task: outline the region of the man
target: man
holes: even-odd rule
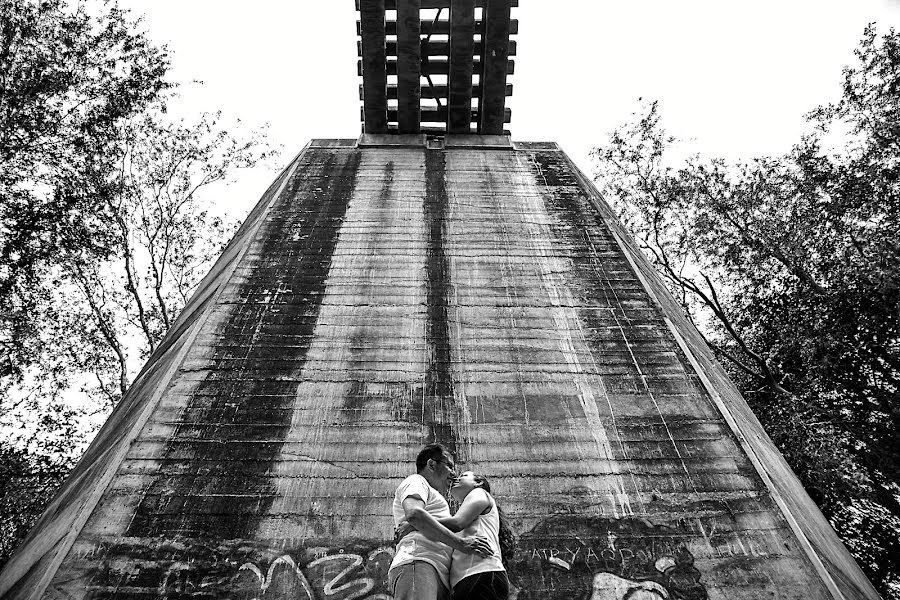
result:
[[[439,523],[438,519],[451,516],[445,496],[455,475],[453,457],[442,444],[429,444],[422,449],[416,459],[417,473],[406,478],[396,490],[392,510],[395,528],[407,523],[416,530],[405,536],[397,543],[396,552],[388,573],[388,578],[395,600],[447,600],[450,594],[449,573],[451,554],[454,549],[466,553],[478,553],[486,557],[492,552],[486,538],[466,537],[455,534]]]

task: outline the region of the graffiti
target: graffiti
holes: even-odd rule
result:
[[[79,551],[105,557],[104,566],[91,577],[93,599],[115,598],[115,589],[143,590],[145,595],[166,598],[265,600],[288,598],[299,600],[391,600],[386,577],[395,550],[383,542],[368,540],[351,541],[341,546],[306,546],[306,539],[286,539],[276,544],[237,539],[214,546],[187,539],[159,540],[152,545],[126,540]],[[694,565],[692,550],[703,550],[703,540],[689,523],[676,522],[673,526],[657,525],[631,516],[618,519],[599,516],[560,514],[544,519],[519,537],[518,551],[510,562],[511,600],[708,600],[701,573]],[[706,532],[712,531],[711,523],[701,525]]]
[[[393,557],[393,548],[381,547],[362,555],[341,550],[329,553],[320,551],[311,553],[314,557],[302,569],[290,555],[282,555],[270,563],[266,569],[253,562],[245,562],[239,567],[238,586],[242,591],[252,593],[248,600],[289,597],[301,600],[392,600],[386,589],[387,570]],[[241,573],[253,574],[249,582],[246,577],[241,581]]]
[[[510,578],[513,584],[512,599],[563,598],[574,600],[707,600],[707,594],[691,553],[679,541],[679,532],[630,517],[618,520],[560,515],[544,520],[520,538],[519,551],[510,564]],[[283,554],[260,548],[238,547],[214,559],[214,570],[185,559],[173,562],[163,575],[158,595],[162,597],[188,594],[194,597],[229,597],[238,600],[268,600],[279,598],[302,600],[392,600],[387,584],[387,574],[394,552],[392,547],[360,544],[341,548],[302,548]]]
[[[520,537],[519,550],[511,562],[510,576],[519,600],[543,598],[569,598],[575,600],[706,600],[708,596],[699,570],[694,567],[694,558],[687,545],[696,536],[690,530],[655,524],[634,517],[613,518],[579,515],[557,515],[545,519]]]
[[[674,598],[697,599],[705,599],[707,595],[705,588],[700,582],[701,574],[699,570],[694,567],[694,557],[687,549],[682,547],[676,552],[674,557],[667,556],[662,558],[655,563],[656,570],[661,573],[663,583],[667,589],[673,592]]]
[[[664,587],[653,581],[636,582],[608,573],[599,573],[594,576],[592,584],[592,594],[589,600],[637,600],[668,599],[669,595]]]
[[[512,600],[708,600],[703,574],[695,565],[695,557],[707,562],[725,556],[736,569],[742,557],[766,555],[765,540],[738,536],[723,519],[710,516],[716,507],[699,507],[694,516],[661,524],[630,516],[617,518],[604,514],[572,514],[567,511],[547,517],[519,536],[518,550],[508,563]],[[354,540],[341,546],[307,546],[308,538],[282,539],[276,544],[236,538],[213,547],[191,539],[178,538],[158,541],[152,545],[125,540],[117,544],[78,549],[85,555],[105,557],[104,568],[92,576],[96,600],[115,596],[111,591],[123,586],[159,597],[190,597],[196,599],[272,600],[280,597],[301,600],[392,600],[386,579],[394,551],[390,545],[377,540]],[[730,578],[751,577],[760,589],[773,587],[748,568],[739,568]],[[574,499],[593,504],[599,496],[583,492]]]
[[[223,598],[235,600],[268,600],[287,598],[298,600],[391,600],[387,585],[387,573],[394,554],[393,546],[370,541],[355,541],[338,548],[321,546],[304,547],[302,540],[287,539],[277,546],[244,539],[228,540],[217,547],[179,538],[159,541],[152,545],[125,540],[119,543],[98,545],[92,552],[106,557],[101,569],[93,573],[91,582],[94,589],[90,597],[96,600],[117,597],[115,590],[124,586],[148,597],[212,600]]]

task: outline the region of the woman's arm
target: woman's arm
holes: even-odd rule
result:
[[[486,492],[483,489],[477,488],[471,491],[466,497],[456,513],[451,517],[442,518],[438,520],[442,525],[451,531],[456,532],[461,531],[467,527],[481,514],[490,506],[490,501]]]
[[[437,520],[425,510],[423,501],[417,497],[409,497],[403,500],[403,508],[409,526],[417,530],[428,538],[445,544],[456,550],[469,554],[478,554],[484,557],[491,555],[492,550],[486,538],[473,536],[460,536],[447,530],[447,528],[441,526]]]

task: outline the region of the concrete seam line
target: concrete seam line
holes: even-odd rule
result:
[[[287,169],[287,173],[277,191],[271,198],[250,235],[248,235],[244,247],[228,269],[223,272],[220,282],[203,314],[199,315],[194,325],[185,334],[186,340],[164,375],[144,409],[126,435],[119,439],[118,449],[113,460],[75,518],[72,526],[48,568],[29,596],[29,600],[38,600],[46,590],[88,520],[113,480],[122,460],[154,411],[163,395],[166,387],[181,365],[194,340],[216,306],[218,300],[235,270],[242,261],[275,202],[280,198],[300,163],[301,158],[308,148],[308,143],[295,158]],[[0,590],[1,597],[8,590]]]
[[[607,219],[596,202],[595,194],[600,194],[565,153],[560,151],[573,170],[583,190],[587,192],[588,200],[606,224],[633,271],[647,294],[660,311],[667,326],[691,364],[695,372],[700,378],[706,390],[725,420],[729,428],[735,436],[775,501],[785,519],[828,590],[836,600],[846,600],[842,593],[798,522],[790,511],[783,497],[774,485],[767,471],[737,423],[732,413],[706,375],[695,356],[673,322],[666,316],[662,304],[632,256],[631,252],[613,226]]]

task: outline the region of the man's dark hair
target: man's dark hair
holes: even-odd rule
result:
[[[443,459],[445,455],[451,455],[451,453],[442,443],[434,443],[425,446],[419,453],[416,459],[417,472],[424,470],[427,465],[428,460],[433,459],[439,461]]]

